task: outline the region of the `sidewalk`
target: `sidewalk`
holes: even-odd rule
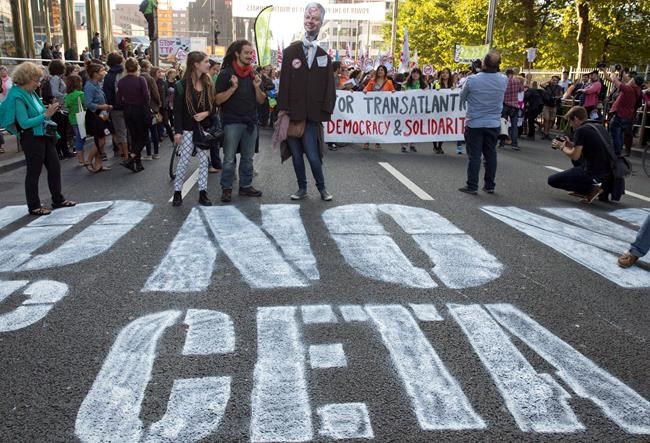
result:
[[[5,153],[0,155],[0,173],[7,172],[21,167],[25,165],[25,159],[22,151],[18,151],[18,147],[16,137],[7,133],[3,133],[5,143],[3,146]]]

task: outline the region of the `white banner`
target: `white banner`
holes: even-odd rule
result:
[[[466,109],[460,105],[460,89],[448,90],[449,89],[395,92],[378,92],[370,93],[338,91],[335,109],[330,122],[324,123],[326,142],[389,143],[400,143],[440,141],[455,141],[463,139]]]
[[[255,18],[262,9],[272,4],[274,8],[273,13],[274,16],[282,16],[282,19],[299,19],[303,16],[305,7],[308,2],[301,0],[279,0],[271,2],[267,0],[232,0],[232,17]],[[386,7],[384,2],[352,3],[336,3],[328,4],[321,1],[326,11],[325,20],[351,20],[385,22]]]

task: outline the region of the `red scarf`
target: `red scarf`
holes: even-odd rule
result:
[[[236,74],[239,78],[254,77],[252,65],[243,66],[242,68],[236,60],[232,64],[233,69],[234,69]]]

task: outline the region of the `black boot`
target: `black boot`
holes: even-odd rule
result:
[[[210,199],[208,198],[207,193],[205,190],[203,190],[199,192],[199,204],[203,206],[212,206],[212,203]]]
[[[120,163],[120,165],[125,167],[133,172],[137,172],[136,166],[133,157],[131,157],[129,156],[128,160],[125,160]]]
[[[137,158],[134,160],[135,164],[135,172],[140,172],[144,170],[144,168],[143,166],[140,158]]]
[[[175,191],[173,196],[172,205],[175,206],[180,206],[182,203],[182,196],[181,191]]]

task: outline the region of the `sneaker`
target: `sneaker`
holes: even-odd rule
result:
[[[410,145],[409,150],[410,148],[410,152],[417,152],[417,151],[414,145]]]
[[[212,206],[212,203],[210,199],[208,198],[207,193],[205,190],[203,190],[199,192],[199,204],[203,206]]]
[[[102,161],[108,161],[108,158],[106,154],[102,154]]]
[[[458,189],[461,192],[472,195],[476,195],[478,194],[477,190],[472,190],[466,186]]]
[[[336,144],[334,143],[328,143],[328,149],[331,151],[336,151],[338,148]]]
[[[402,146],[401,148],[401,152],[406,153],[407,153],[407,151],[406,146]]]
[[[160,155],[159,154],[155,154],[151,157],[155,160],[160,159]]]
[[[222,192],[221,201],[225,203],[227,203],[231,202],[232,198],[232,189],[223,189]]]
[[[600,185],[596,185],[592,191],[584,197],[581,201],[583,203],[589,204],[593,202],[598,196],[604,192],[604,191]]]
[[[463,147],[457,145],[456,150],[456,151],[458,155],[462,155],[463,153]]]
[[[141,155],[141,160],[151,161],[153,157],[150,155],[143,155],[142,157]]]
[[[240,187],[239,190],[239,195],[242,196],[257,197],[261,197],[262,195],[262,191],[257,190],[252,186],[248,186],[250,187]]]
[[[307,193],[306,189],[298,189],[295,193],[290,196],[291,200],[301,200],[307,197]]]
[[[632,266],[638,261],[638,257],[637,257],[633,255],[628,251],[621,255],[618,259],[618,265],[622,268],[628,268]]]
[[[208,172],[211,173],[217,173],[221,172],[221,169],[216,168],[212,167],[209,167]]]
[[[512,146],[512,149],[515,151],[520,151],[520,148],[517,146]]]
[[[172,205],[176,207],[181,205],[182,203],[182,196],[181,191],[175,191],[173,196]]]
[[[321,196],[321,199],[325,201],[330,201],[334,198],[333,197],[326,189],[323,189],[319,191]]]
[[[485,187],[483,187],[482,190],[487,193],[490,194],[494,194],[495,192],[496,191],[492,188],[493,189],[489,189]]]

